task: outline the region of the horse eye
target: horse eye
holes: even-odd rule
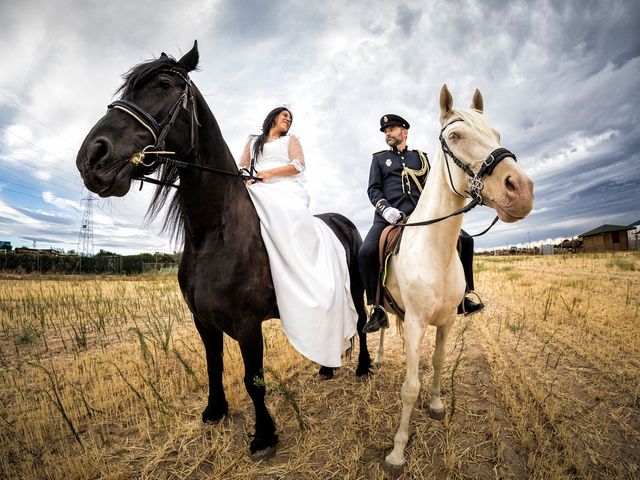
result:
[[[455,132],[451,132],[449,135],[449,139],[452,141],[456,141],[460,138],[458,134]]]
[[[162,79],[159,82],[159,87],[165,90],[167,90],[171,88],[172,87],[172,83],[168,80]]]

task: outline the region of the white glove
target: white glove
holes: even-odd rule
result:
[[[383,218],[388,222],[392,224],[396,224],[402,217],[402,215],[401,211],[393,207],[387,207],[382,213]]]

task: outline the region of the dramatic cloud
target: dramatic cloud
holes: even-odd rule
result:
[[[639,219],[638,196],[640,189],[640,80],[640,37],[637,33],[640,4],[634,1],[500,1],[496,0],[379,2],[361,0],[324,2],[221,0],[113,2],[69,0],[57,2],[27,0],[0,4],[0,45],[4,59],[0,77],[0,238],[19,245],[24,237],[76,249],[86,193],[75,167],[76,151],[92,125],[102,116],[124,74],[132,65],[165,52],[179,58],[198,38],[201,56],[200,69],[192,76],[214,112],[233,154],[239,155],[249,133],[257,133],[265,114],[275,105],[288,104],[294,113],[293,131],[301,138],[308,164],[307,177],[314,211],[338,211],[350,217],[365,235],[374,213],[365,193],[371,154],[386,147],[377,126],[381,114],[399,113],[411,122],[409,146],[426,150],[433,159],[438,145],[438,92],[447,83],[458,105],[467,106],[476,87],[484,94],[486,116],[536,182],[536,208],[526,220],[511,225],[499,224],[475,244],[482,248],[576,235],[606,223],[628,224]],[[169,238],[159,236],[160,221],[147,225],[144,215],[153,189],[148,186],[123,198],[94,201],[93,217],[96,248],[125,252],[174,250]],[[464,226],[471,234],[483,230],[495,213],[484,207],[467,215]]]

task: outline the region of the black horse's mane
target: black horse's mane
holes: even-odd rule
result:
[[[125,99],[130,96],[138,85],[142,86],[148,79],[163,70],[174,69],[182,71],[186,75],[187,73],[181,65],[172,57],[164,55],[159,58],[145,61],[134,66],[122,76],[124,80],[123,84],[116,90],[116,94],[121,94],[121,98]]]
[[[182,197],[175,192],[171,196],[172,190],[171,186],[179,180],[179,169],[171,164],[164,163],[160,166],[158,180],[164,184],[157,186],[146,214],[147,223],[153,221],[168,202],[167,210],[162,229],[162,233],[168,233],[171,239],[177,244],[183,243],[184,225]],[[124,82],[115,92],[120,95],[121,100],[130,98],[137,87],[142,86],[151,78],[163,70],[176,69],[187,75],[188,73],[174,58],[164,54],[159,58],[146,61],[136,65],[123,75]],[[144,173],[145,175],[153,173],[154,169]]]

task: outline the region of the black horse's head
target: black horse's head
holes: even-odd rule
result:
[[[142,63],[134,67],[124,76],[125,80],[119,91],[121,98],[110,105],[107,112],[90,131],[79,150],[75,162],[87,188],[103,197],[112,196],[123,196],[129,191],[132,179],[137,178],[154,170],[152,151],[163,150],[175,151],[179,155],[193,145],[195,124],[197,120],[195,111],[194,90],[187,74],[197,67],[199,56],[196,42],[191,50],[177,61],[163,53],[158,59]],[[141,153],[149,154],[146,161]]]

